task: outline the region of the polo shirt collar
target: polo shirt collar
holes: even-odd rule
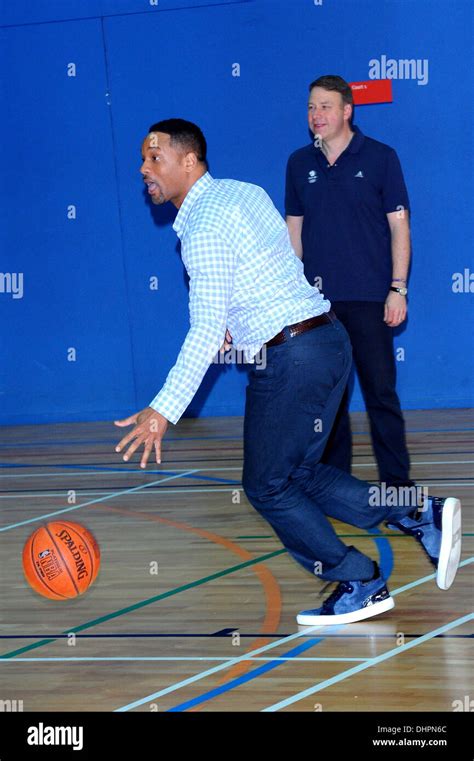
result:
[[[361,131],[356,125],[352,125],[352,130],[354,134],[349,144],[343,153],[349,153],[354,154],[359,152],[365,139],[364,135]],[[324,156],[323,150],[319,147],[315,148],[316,151]]]
[[[213,181],[213,178],[208,171],[194,183],[186,195],[184,200],[173,223],[173,229],[181,239],[182,233],[183,233],[192,208],[199,197],[206,191]]]
[[[350,153],[357,153],[360,149],[365,139],[364,135],[356,125],[352,125],[352,130],[354,134],[346,150]]]

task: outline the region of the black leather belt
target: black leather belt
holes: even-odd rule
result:
[[[331,311],[288,326],[289,332],[289,337],[292,338],[314,328],[333,322],[336,318],[335,312]],[[287,340],[287,336],[283,330],[282,330],[271,339],[264,344],[269,347],[283,343]]]

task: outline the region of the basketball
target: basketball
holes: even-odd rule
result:
[[[100,549],[92,533],[80,524],[64,521],[54,521],[40,527],[33,532],[26,542],[23,551],[23,567],[25,576],[30,586],[39,594],[50,599],[59,600],[71,599],[84,594],[97,577],[100,565]]]

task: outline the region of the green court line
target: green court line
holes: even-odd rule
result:
[[[189,583],[131,605],[74,627],[61,631],[62,635],[76,633],[147,606],[162,599],[166,598],[245,568],[265,561],[269,559],[286,553],[287,549],[282,549],[261,556]],[[57,638],[47,638],[13,651],[0,655],[0,660],[10,658],[57,641]],[[393,537],[400,538],[406,536],[400,533],[392,535],[386,534],[375,535],[353,534],[343,534],[338,536],[346,538],[352,537],[372,539],[376,538]],[[247,538],[276,538],[270,536],[246,537]],[[473,534],[463,534],[463,536],[470,536]]]
[[[282,549],[258,557],[229,568],[210,575],[139,602],[72,628],[63,631],[62,634],[76,633],[125,614],[139,609],[158,601],[232,573],[253,565],[260,563],[277,556],[286,553],[287,549]],[[13,657],[22,653],[30,651],[42,646],[56,641],[58,638],[48,638],[7,653],[0,655],[0,660]]]

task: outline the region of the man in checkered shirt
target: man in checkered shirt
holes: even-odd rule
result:
[[[437,585],[446,590],[454,579],[460,557],[460,504],[458,499],[429,498],[420,506],[415,498],[387,508],[374,498],[372,486],[320,461],[346,385],[351,365],[351,346],[345,329],[330,310],[330,303],[305,279],[303,266],[291,247],[287,226],[263,188],[239,181],[214,179],[207,169],[205,137],[195,123],[173,118],[152,125],[142,145],[142,175],[153,204],[173,203],[178,211],[173,227],[181,241],[181,256],[190,278],[190,328],[178,357],[163,386],[147,408],[115,424],[119,426],[135,425],[116,448],[118,452],[130,444],[123,458],[127,462],[140,445],[145,445],[140,466],[144,468],[154,448],[157,463],[161,463],[161,441],[170,422],[176,424],[195,395],[209,366],[222,344],[238,347],[251,366],[245,407],[243,488],[250,503],[268,521],[292,557],[311,573],[324,580],[340,582],[320,608],[300,612],[296,620],[303,625],[350,623],[388,611],[395,605],[377,564],[354,547],[345,545],[336,535],[329,516],[366,530],[384,521],[418,539],[437,570]],[[265,352],[265,364],[255,363],[258,352]]]

